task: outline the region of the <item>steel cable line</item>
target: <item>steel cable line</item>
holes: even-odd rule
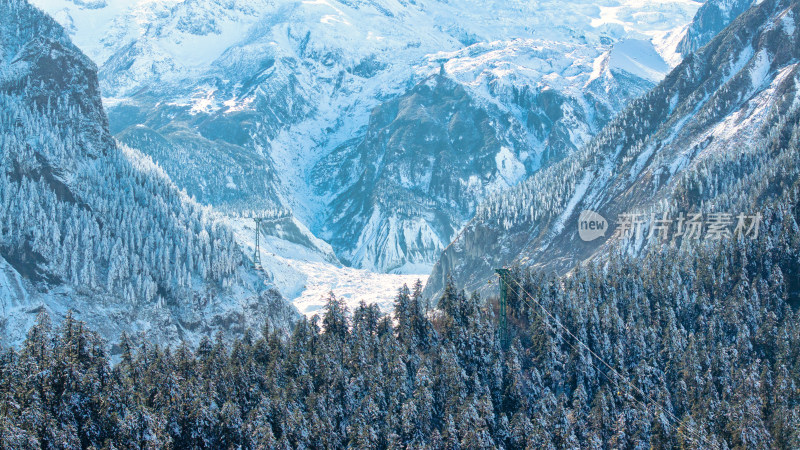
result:
[[[646,399],[656,408],[660,409],[670,419],[677,430],[681,424],[681,420],[676,416],[658,403],[641,389],[628,380],[618,371],[597,354],[585,343],[576,336],[545,307],[532,295],[513,277],[508,277],[535,303],[539,306],[546,315],[559,327],[583,347],[595,358],[599,361],[623,382]],[[692,427],[691,434],[694,436],[689,436],[694,442],[705,444],[709,447],[713,447],[710,442]],[[506,286],[513,290],[517,296],[533,310],[536,310],[518,291],[506,283]],[[593,367],[605,376],[611,381],[611,378],[592,362],[590,361]],[[647,409],[648,405],[632,396],[634,401],[638,402]],[[566,343],[576,350],[578,349],[568,342]],[[615,382],[615,386],[619,386],[619,382]]]

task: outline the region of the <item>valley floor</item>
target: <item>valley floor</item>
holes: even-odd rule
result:
[[[282,296],[294,304],[300,313],[310,317],[321,313],[331,291],[338,298],[344,301],[351,312],[363,301],[369,304],[376,303],[383,313],[390,313],[399,288],[405,284],[411,287],[418,279],[424,284],[428,277],[428,273],[412,274],[393,274],[379,273],[342,266],[327,259],[325,252],[320,249],[315,249],[272,236],[265,236],[262,232],[260,240],[261,258],[266,282],[272,283]],[[227,221],[233,229],[237,240],[249,257],[254,254],[254,227],[251,220],[227,218]],[[324,246],[324,242],[320,242],[320,247]]]

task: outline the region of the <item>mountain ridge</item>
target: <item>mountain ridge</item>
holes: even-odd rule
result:
[[[747,11],[707,45],[691,55],[651,92],[634,102],[573,159],[531,177],[510,193],[496,195],[483,204],[463,235],[449,246],[434,270],[425,293],[435,297],[450,273],[460,282],[489,280],[495,267],[516,263],[564,273],[582,261],[612,248],[617,239],[602,244],[580,242],[575,229],[581,210],[595,210],[613,222],[620,213],[673,213],[714,212],[714,208],[735,207],[731,214],[748,213],[745,199],[770,192],[761,181],[742,184],[753,172],[774,179],[775,165],[794,158],[791,117],[798,112],[796,31],[784,17],[797,17],[797,2],[772,0]],[[644,243],[640,241],[623,244],[630,251],[640,251]],[[772,143],[771,134],[782,138]],[[759,145],[772,151],[760,152]]]

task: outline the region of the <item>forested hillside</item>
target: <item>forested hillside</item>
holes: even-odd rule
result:
[[[0,330],[7,341],[21,341],[39,310],[48,310],[60,319],[70,308],[109,339],[123,331],[153,330],[153,338],[163,341],[191,339],[194,332],[215,330],[240,331],[250,317],[275,319],[276,324],[284,324],[293,317],[292,308],[251,271],[229,229],[221,225],[210,210],[200,207],[177,188],[157,165],[135,150],[114,143],[101,102],[95,65],[70,43],[60,25],[23,0],[1,0],[0,13],[9,19],[0,25],[0,260],[2,320]]]
[[[449,273],[462,285],[475,289],[483,286],[496,268],[516,262],[564,273],[591,257],[603,257],[616,242],[611,232],[603,239],[586,243],[579,238],[577,226],[582,210],[596,211],[614,225],[621,214],[670,215],[701,213],[755,214],[764,203],[781,195],[800,175],[798,145],[800,133],[800,29],[796,21],[800,14],[800,2],[793,0],[765,0],[740,16],[708,44],[689,56],[655,88],[632,103],[582,150],[550,168],[541,171],[506,192],[493,195],[480,205],[474,218],[443,253],[431,275],[425,292],[440,293]],[[642,241],[632,243],[631,251],[642,251]]]
[[[701,245],[686,253],[665,249],[637,260],[615,255],[606,265],[585,267],[565,278],[516,270],[509,283],[510,348],[501,346],[494,312],[478,297],[468,297],[449,284],[434,314],[424,314],[419,286],[401,289],[396,299],[395,326],[374,307],[363,305],[351,314],[332,296],[321,320],[300,320],[290,336],[267,327],[232,343],[205,338],[195,351],[185,345],[172,349],[149,343],[136,347],[123,336],[119,363],[111,367],[103,341],[84,324],[69,318],[57,328],[42,314],[21,348],[6,350],[0,359],[0,440],[15,448],[101,448],[113,442],[116,448],[426,448],[438,449],[523,448],[639,448],[740,449],[796,448],[800,447],[800,314],[797,310],[797,268],[800,255],[798,185],[791,187],[791,199],[771,206],[764,217],[764,234],[756,241],[740,240]]]

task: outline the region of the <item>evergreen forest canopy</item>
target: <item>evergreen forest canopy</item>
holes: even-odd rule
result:
[[[443,449],[522,448],[800,448],[800,314],[797,310],[800,208],[795,200],[781,202],[767,211],[759,240],[733,240],[699,246],[689,252],[663,247],[639,259],[617,254],[560,278],[542,273],[514,271],[508,290],[511,345],[502,347],[494,308],[449,284],[434,313],[424,311],[420,285],[399,289],[393,317],[382,317],[377,307],[363,304],[351,313],[332,295],[322,317],[298,322],[289,336],[268,327],[233,341],[204,339],[195,350],[186,345],[171,349],[122,337],[119,363],[111,364],[106,341],[71,316],[55,327],[43,313],[20,349],[6,349],[0,358],[0,440],[6,448],[416,448]],[[798,198],[797,186],[789,191]]]

